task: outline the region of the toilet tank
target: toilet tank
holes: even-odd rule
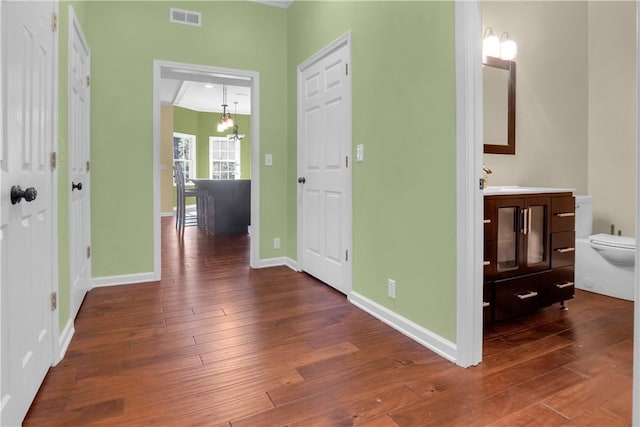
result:
[[[592,234],[592,196],[576,195],[575,198],[576,203],[575,218],[575,222],[576,238],[586,238]]]

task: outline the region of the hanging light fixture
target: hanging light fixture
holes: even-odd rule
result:
[[[512,60],[516,58],[517,52],[517,45],[514,40],[510,38],[509,34],[507,32],[503,32],[500,38],[500,55],[501,59],[506,60]]]
[[[223,132],[228,129],[234,126],[234,121],[230,113],[226,110],[228,106],[227,101],[227,89],[225,85],[223,85],[223,105],[222,103],[223,110],[222,115],[218,123],[217,128],[217,132]]]
[[[229,140],[233,140],[238,141],[243,139],[245,135],[241,134],[239,136],[239,128],[236,122],[233,126],[233,133],[229,135],[227,135],[227,139]],[[235,114],[237,120],[237,101],[234,101],[235,107]]]

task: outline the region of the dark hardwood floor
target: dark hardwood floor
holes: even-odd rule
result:
[[[206,237],[192,227],[187,229],[183,245],[178,243],[171,218],[163,218],[162,278],[160,282],[96,289],[88,293],[75,324],[76,332],[64,360],[49,372],[23,425],[27,426],[142,425],[207,426],[446,426],[552,426],[559,425],[622,426],[631,424],[633,303],[579,291],[566,313],[554,306],[526,318],[485,328],[483,364],[469,369],[459,368],[349,304],[344,296],[310,277],[282,267],[258,270],[248,268],[248,238]]]

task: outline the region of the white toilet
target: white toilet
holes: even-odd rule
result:
[[[576,210],[575,223],[576,231],[575,266],[575,288],[581,289],[628,300],[634,300],[634,285],[635,253],[636,245],[635,238],[605,234],[592,234],[592,196],[576,196]]]

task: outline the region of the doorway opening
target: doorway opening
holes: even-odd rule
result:
[[[225,88],[225,92],[231,88],[236,88],[236,93],[250,93],[250,100],[241,103],[241,96],[237,96],[238,104],[232,104],[231,111],[240,114],[245,110],[245,118],[251,130],[250,147],[247,147],[251,155],[245,155],[245,164],[250,158],[250,167],[244,171],[245,176],[250,176],[250,211],[251,237],[249,242],[250,248],[250,265],[253,269],[259,265],[259,187],[259,140],[260,136],[259,117],[259,73],[254,71],[233,69],[202,65],[155,60],[153,71],[153,142],[154,234],[154,272],[155,280],[160,280],[161,272],[161,217],[163,213],[161,206],[161,173],[172,170],[172,166],[161,160],[161,108],[169,97],[173,99],[182,98],[190,87],[198,92],[199,88],[210,93]],[[239,141],[243,131],[239,129],[238,136],[231,128],[227,137],[235,143]],[[208,158],[210,151],[208,137],[206,141],[199,141],[199,145],[204,143],[207,159],[204,164],[210,166]],[[206,93],[192,99],[204,101],[207,97]],[[209,127],[214,130],[215,124],[211,123]],[[173,90],[173,96],[167,95]],[[208,97],[215,100],[215,96]]]

